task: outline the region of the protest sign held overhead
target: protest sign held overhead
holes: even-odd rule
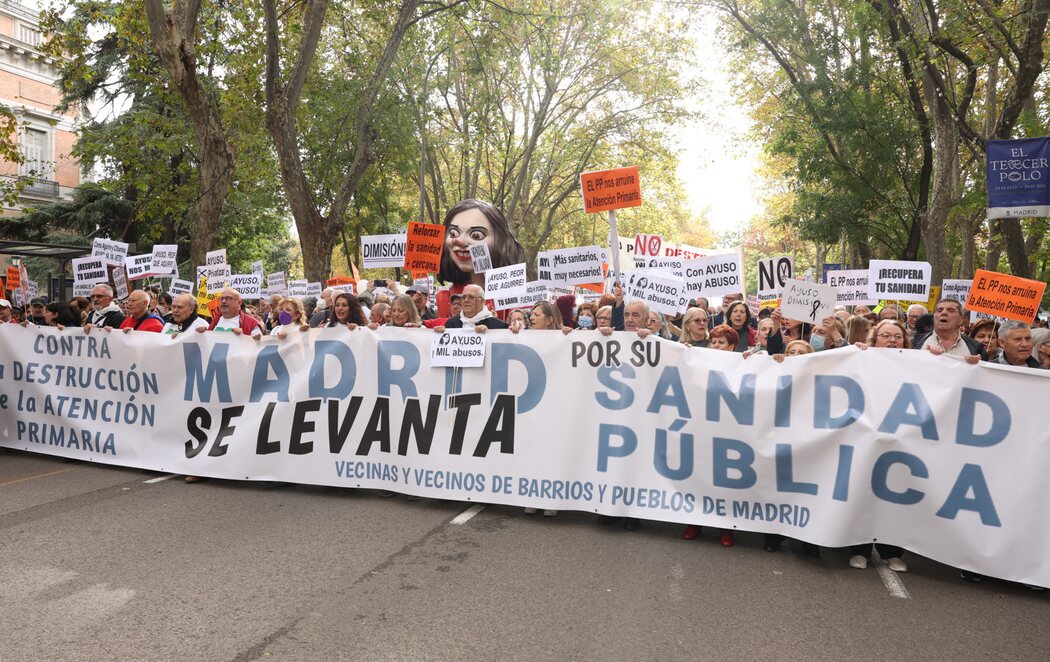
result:
[[[22,288],[21,279],[21,269],[17,266],[9,266],[6,272],[5,285],[6,289],[12,291],[19,290]]]
[[[475,273],[482,273],[492,268],[492,262],[488,244],[484,243],[470,244],[470,251],[473,268]]]
[[[106,261],[109,266],[120,267],[124,267],[124,261],[128,254],[129,244],[122,242],[99,238],[94,238],[92,245],[92,256],[101,257]]]
[[[73,287],[73,297],[83,296],[89,299],[94,286],[92,283],[84,282],[74,282]]]
[[[953,299],[960,302],[965,306],[969,297],[969,293],[972,283],[972,279],[946,279],[942,281],[941,292],[941,297],[945,299]]]
[[[765,295],[776,294],[782,291],[787,282],[794,278],[794,259],[790,256],[778,256],[759,260],[757,264],[758,270],[758,285],[757,290],[759,295]]]
[[[308,295],[308,281],[304,279],[300,279],[298,280],[290,280],[288,283],[288,288],[289,296],[301,298]]]
[[[132,281],[144,278],[149,274],[153,258],[152,254],[142,254],[144,255],[128,256],[125,260],[125,271],[127,279]]]
[[[884,299],[906,301],[924,301],[928,299],[932,268],[928,262],[908,261],[872,260],[869,263],[869,297],[876,299]]]
[[[123,267],[117,267],[113,269],[112,276],[117,300],[121,300],[127,297],[129,293],[125,268]]]
[[[177,245],[154,244],[152,252],[152,259],[149,272],[153,275],[178,275],[177,262]]]
[[[686,261],[683,265],[683,275],[687,285],[687,294],[691,297],[716,297],[734,293],[743,293],[744,289],[743,273],[740,252],[735,252],[709,256]]]
[[[168,290],[168,293],[173,296],[180,294],[187,294],[192,293],[193,283],[187,280],[176,279],[172,280]]]
[[[109,278],[108,270],[106,262],[104,258],[97,256],[75,258],[71,261],[73,270],[74,283],[82,283],[86,284],[103,283],[108,282]]]
[[[251,274],[235,274],[230,276],[229,281],[229,286],[238,291],[243,299],[257,299],[261,297],[262,283],[262,277],[258,274],[253,273]]]
[[[1039,306],[1046,287],[1046,283],[1009,275],[979,269],[975,274],[965,307],[976,312],[1024,322],[1031,323],[1039,311]]]
[[[285,272],[275,272],[268,275],[266,280],[268,289],[275,293],[283,292],[287,288]]]
[[[665,271],[679,278],[684,278],[684,260],[680,258],[660,257],[648,257],[643,268],[652,270]]]
[[[439,225],[410,222],[408,228],[404,263],[404,267],[412,271],[438,272],[440,265],[440,260],[444,244],[445,226]]]
[[[318,282],[308,282],[307,285],[306,296],[313,297],[320,297],[323,291],[322,283]]]
[[[602,283],[604,279],[603,265],[604,250],[597,246],[551,250],[538,254],[538,279],[546,281],[550,284],[560,286],[568,286],[597,283]]]
[[[361,249],[362,267],[367,268],[400,268],[405,266],[407,235],[399,232],[399,234],[369,235],[361,237]]]
[[[263,277],[264,273],[264,264],[263,260],[253,261],[251,267],[251,272],[258,274]]]
[[[988,199],[988,219],[1019,217],[1050,217],[1050,139],[1045,137],[1008,140],[987,140],[986,145],[986,183]]]
[[[357,294],[357,282],[354,278],[340,276],[328,279],[326,282],[327,287],[340,292],[346,292],[352,294]]]
[[[485,272],[485,293],[487,298],[493,299],[523,296],[526,292],[527,277],[525,264],[519,264],[494,269],[490,269]]]
[[[623,208],[641,206],[642,202],[640,187],[639,171],[636,166],[608,170],[587,172],[580,174],[581,190],[583,196],[585,213],[592,213],[617,210]]]
[[[642,270],[636,270],[627,274],[626,280],[624,284],[625,296],[625,302],[640,300],[646,302],[651,309],[666,315],[675,315],[686,308],[688,302],[685,281],[665,272]]]
[[[838,294],[838,289],[832,286],[791,279],[785,285],[782,292],[781,312],[785,318],[805,322],[811,324],[820,324],[824,318],[833,314]]]
[[[870,306],[878,304],[878,299],[870,297],[868,284],[869,272],[866,268],[855,270],[835,270],[827,272],[827,284],[836,289],[838,293],[837,298],[837,303],[842,305],[855,306],[861,305]]]
[[[227,253],[225,248],[206,252],[206,258],[205,265],[208,266],[227,264]]]

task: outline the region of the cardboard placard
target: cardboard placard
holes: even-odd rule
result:
[[[484,243],[477,243],[469,246],[472,262],[473,269],[475,273],[482,273],[487,271],[492,268],[492,262],[488,244]]]
[[[716,297],[734,293],[743,293],[745,288],[741,258],[739,251],[720,255],[714,255],[685,261],[683,265],[683,276],[687,286],[687,294],[691,297]]]
[[[275,272],[268,275],[266,280],[268,289],[276,293],[282,292],[287,288],[285,272]]]
[[[211,266],[227,264],[227,256],[226,249],[219,249],[207,252],[205,264],[207,266]]]
[[[827,276],[827,284],[838,290],[837,303],[843,305],[856,306],[861,305],[870,306],[878,304],[878,300],[870,297],[868,284],[869,274],[868,269],[848,270],[828,271]]]
[[[781,313],[786,318],[816,325],[821,323],[827,317],[833,315],[838,295],[838,289],[830,285],[825,285],[792,279],[785,284],[782,292]]]
[[[646,259],[645,268],[649,270],[664,271],[672,275],[677,278],[684,278],[684,260],[680,258],[662,257],[650,257]]]
[[[299,280],[290,280],[288,283],[288,288],[289,296],[299,298],[306,297],[308,290],[308,281],[304,279]]]
[[[642,202],[640,187],[639,171],[637,166],[581,173],[580,178],[585,213],[593,213],[631,207],[641,206]]]
[[[113,269],[112,275],[115,288],[116,298],[121,300],[127,297],[129,293],[125,268],[123,267],[117,267]]]
[[[781,292],[788,282],[794,278],[794,257],[785,255],[762,259],[757,262],[758,272],[758,282],[757,291],[758,295],[769,294],[777,294]]]
[[[229,279],[229,286],[238,291],[243,299],[257,299],[261,298],[262,278],[259,274],[251,273],[253,274],[239,274],[231,275]]]
[[[264,263],[261,259],[256,261],[252,262],[251,268],[251,272],[258,275],[263,276],[264,274]]]
[[[129,247],[128,243],[100,238],[94,238],[92,245],[92,251],[91,255],[94,257],[101,257],[106,261],[107,265],[117,267],[123,267],[125,258],[127,257]]]
[[[972,311],[1028,323],[1034,320],[1039,311],[1039,306],[1046,288],[1046,283],[1029,279],[980,269],[976,271],[966,304],[966,308]]]
[[[104,258],[96,256],[89,257],[75,258],[71,260],[74,280],[74,284],[91,284],[108,282],[109,278],[107,263]]]
[[[6,273],[6,289],[13,291],[19,290],[22,288],[21,281],[21,272],[19,266],[8,266]]]
[[[134,281],[144,278],[149,275],[152,262],[152,254],[141,254],[143,255],[129,256],[126,258],[124,267],[127,280]]]
[[[404,266],[410,270],[415,271],[438,272],[444,241],[445,227],[441,225],[409,222],[406,240]]]
[[[943,279],[941,287],[941,298],[946,299],[953,299],[958,301],[965,306],[969,298],[969,294],[973,280],[971,279]]]
[[[872,260],[869,264],[869,297],[877,299],[926,302],[929,297],[929,291],[932,268],[929,262],[880,260]]]
[[[154,275],[178,275],[177,264],[177,245],[154,245],[152,252],[152,260],[150,273]]]
[[[499,268],[491,269],[485,272],[485,288],[486,298],[492,299],[523,296],[526,292],[527,277],[526,264],[522,263]]]
[[[321,282],[307,282],[307,297],[320,297],[323,291],[323,288]]]
[[[651,309],[667,315],[674,315],[686,308],[688,301],[685,282],[664,272],[656,272],[636,270],[628,274],[624,284],[625,302],[640,300],[646,302]]]
[[[74,282],[73,287],[73,297],[85,297],[89,298],[94,287],[94,284],[89,282]]]
[[[553,250],[538,254],[538,279],[560,287],[570,286],[604,282],[603,260],[604,250],[597,246],[582,247]]]
[[[187,294],[192,293],[193,283],[187,280],[176,279],[172,280],[168,290],[168,293],[173,297],[180,294]]]
[[[362,264],[364,268],[400,268],[405,266],[407,239],[407,234],[386,234],[382,235],[361,236],[361,248]]]
[[[356,295],[357,293],[357,282],[354,278],[340,276],[328,279],[326,282],[327,287],[340,292],[345,292]]]
[[[431,334],[435,336],[431,342],[431,350],[430,363],[431,367],[458,367],[462,368],[483,367],[487,351],[487,334],[481,334],[473,329],[448,329],[440,334]]]

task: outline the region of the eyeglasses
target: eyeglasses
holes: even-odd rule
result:
[[[91,297],[93,299],[98,299],[113,298],[108,295],[100,294],[92,294]]]
[[[220,301],[233,301],[237,300],[237,298],[232,296],[221,296],[217,299]]]
[[[896,340],[903,340],[904,336],[901,334],[895,334],[879,333],[875,337],[885,340],[895,339]]]
[[[598,316],[597,315],[596,320],[602,321],[600,320],[610,320],[611,322],[611,316],[605,315],[600,315],[602,316]]]
[[[474,295],[464,294],[460,296],[463,301],[480,299],[481,297]]]

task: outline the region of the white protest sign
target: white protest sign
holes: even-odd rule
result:
[[[93,289],[94,284],[86,282],[74,282],[73,287],[73,296],[76,297],[81,296],[89,298]]]
[[[953,299],[961,303],[965,307],[972,284],[972,279],[944,279],[942,282],[942,287],[940,295],[941,299]]]
[[[487,334],[481,334],[473,329],[448,329],[440,334],[431,334],[436,336],[431,341],[430,363],[432,367],[484,367],[487,346]]]
[[[879,260],[871,260],[869,264],[869,296],[874,299],[927,302],[929,296],[929,290],[932,268],[928,262]]]
[[[182,280],[177,278],[173,279],[169,287],[168,293],[174,297],[179,294],[188,293],[192,293],[193,289],[193,283],[187,280]]]
[[[294,297],[304,297],[309,295],[307,294],[308,288],[308,281],[304,279],[302,280],[290,280],[288,283],[289,296]]]
[[[251,272],[258,275],[263,276],[264,274],[264,264],[262,260],[252,262],[251,268]]]
[[[583,247],[562,249],[547,251],[545,255],[549,258],[550,282],[562,286],[570,286],[582,284],[602,283],[604,279],[602,265],[603,249],[596,245]]]
[[[130,256],[126,257],[124,266],[127,279],[133,281],[143,278],[149,273],[152,262],[152,254],[141,254],[143,255]]]
[[[425,277],[423,278],[418,278],[413,280],[413,284],[411,289],[417,290],[425,295],[429,298],[431,290],[431,281],[429,277]]]
[[[537,280],[549,284],[553,284],[553,270],[552,259],[547,251],[541,251],[537,253]]]
[[[492,268],[492,263],[488,244],[484,243],[480,243],[469,245],[474,273],[482,273]]]
[[[321,296],[323,289],[321,282],[307,282],[307,292],[306,296],[319,297]]]
[[[92,257],[102,257],[108,265],[112,266],[123,267],[128,251],[129,245],[123,242],[99,238],[94,238],[92,245]]]
[[[547,284],[541,281],[530,281],[526,283],[526,293],[520,297],[520,306],[534,305],[540,302],[547,300],[548,294],[548,288]]]
[[[404,264],[406,250],[407,234],[400,234],[373,235],[361,237],[361,244],[362,264],[363,268],[402,268]]]
[[[206,278],[206,286],[208,294],[220,292],[228,285],[231,274],[231,269],[228,264],[222,263],[199,268],[203,273]]]
[[[237,274],[229,276],[229,287],[237,290],[243,299],[256,299],[261,298],[262,278],[259,274],[251,273],[253,274]]]
[[[762,295],[775,294],[781,292],[789,280],[794,278],[794,262],[792,256],[778,256],[776,257],[762,259],[757,262],[758,272],[758,281],[757,294]]]
[[[646,302],[651,309],[667,315],[674,315],[685,308],[687,304],[686,287],[684,280],[671,276],[665,272],[643,271],[636,270],[628,275],[625,285],[625,295],[628,300],[641,300]]]
[[[75,284],[86,284],[103,283],[109,280],[107,265],[105,259],[99,256],[92,256],[90,257],[76,258],[72,260],[73,275]]]
[[[684,260],[680,258],[660,257],[650,257],[646,259],[645,268],[650,270],[665,271],[677,278],[684,278]]]
[[[38,296],[39,291],[39,287],[37,282],[29,279],[28,283],[27,292],[30,298],[34,298]]]
[[[857,270],[832,270],[827,272],[828,285],[836,288],[838,294],[836,304],[854,306],[862,305],[869,306],[878,304],[878,300],[870,298],[868,285],[869,277],[869,271],[865,269]]]
[[[154,245],[152,253],[152,261],[150,269],[150,273],[156,275],[178,275],[177,268],[177,245]]]
[[[227,264],[227,258],[226,249],[219,249],[217,250],[206,252],[206,260],[205,264],[208,266]]]
[[[839,290],[832,286],[791,279],[787,282],[782,291],[781,312],[785,318],[804,322],[816,325],[821,323],[827,317],[833,315]]]
[[[523,296],[526,292],[526,286],[527,280],[526,265],[523,263],[499,268],[491,269],[485,272],[485,286],[486,298],[493,299]]]
[[[694,297],[700,296],[709,297],[715,297],[733,293],[743,293],[745,287],[740,252],[720,254],[685,261],[683,265],[683,274],[687,287],[687,295]]]
[[[116,292],[116,297],[119,301],[125,298],[129,295],[127,281],[126,272],[124,267],[117,267],[113,269],[113,281]]]
[[[268,289],[276,293],[282,292],[287,288],[285,272],[275,272],[267,275],[267,285]]]

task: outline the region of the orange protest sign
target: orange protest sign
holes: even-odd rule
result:
[[[1033,321],[1038,311],[1047,283],[984,270],[976,270],[966,305],[968,310],[1029,323]]]
[[[12,291],[21,289],[20,269],[16,266],[11,266],[7,268],[6,277],[6,288]]]
[[[591,213],[614,210],[629,207],[642,206],[638,166],[582,173],[580,177],[585,213]]]
[[[330,278],[326,282],[326,286],[330,288],[337,287],[345,291],[346,287],[340,287],[348,285],[352,287],[352,291],[355,295],[357,292],[357,281],[353,278],[342,276]]]
[[[445,228],[441,225],[410,222],[408,226],[404,267],[412,272],[438,272],[443,247]]]

